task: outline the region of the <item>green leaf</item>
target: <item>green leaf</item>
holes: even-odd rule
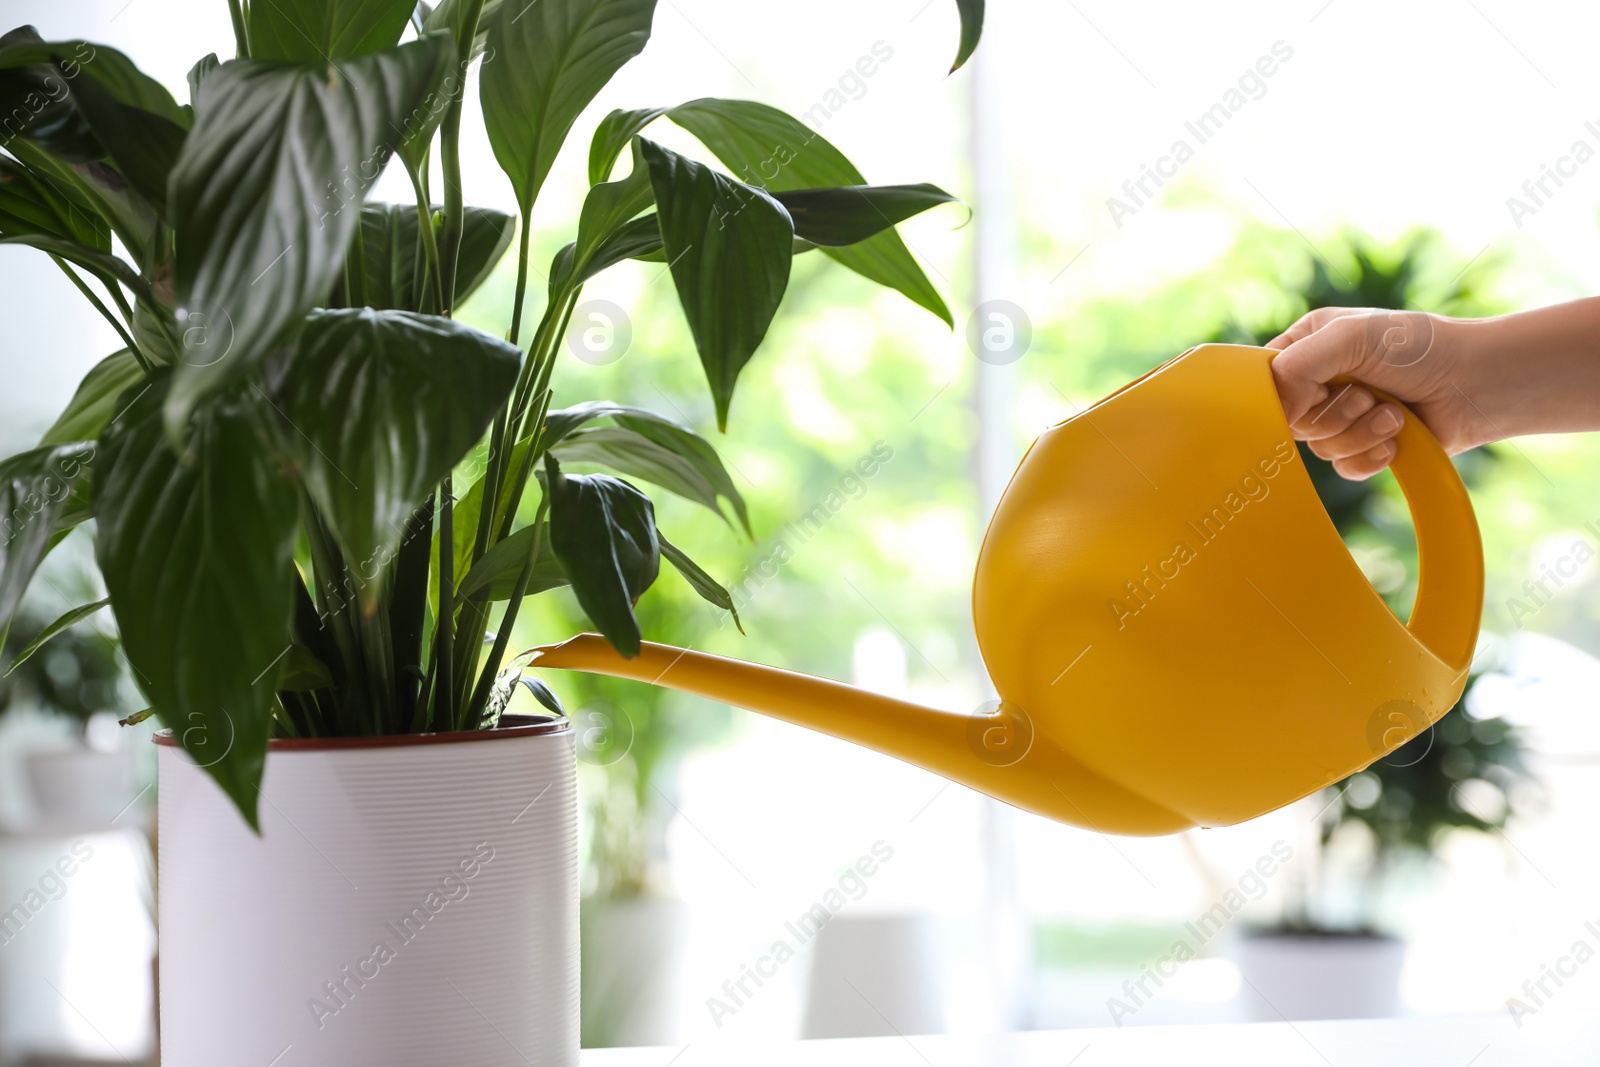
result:
[[[330,291],[361,213],[345,200],[360,200],[404,133],[403,124],[439,82],[452,52],[448,38],[439,35],[323,68],[239,59],[221,65],[203,82],[197,119],[171,177],[172,209],[177,233],[175,284],[186,313],[203,315],[228,344],[177,366],[167,401],[166,422],[175,437],[197,402],[249,370]]]
[[[787,211],[763,190],[743,184],[651,142],[642,141],[655,196],[663,245],[678,294],[711,388],[719,429],[726,429],[728,411],[737,377],[764,337],[788,284],[794,230]]]
[[[130,265],[113,255],[80,245],[73,241],[37,234],[21,234],[0,237],[0,245],[9,244],[25,245],[60,257],[85,268],[98,277],[113,278],[140,294],[149,294],[149,285]]]
[[[603,467],[620,474],[641,478],[706,507],[725,520],[718,498],[727,498],[746,530],[750,534],[746,505],[713,447],[693,431],[648,412],[645,418],[610,412],[619,425],[576,430],[562,439],[553,449],[565,464],[582,463]]]
[[[513,346],[453,320],[404,312],[357,309],[314,311],[294,346],[273,355],[265,365],[266,392],[278,414],[275,437],[333,530],[346,557],[366,578],[389,566],[410,518],[428,493],[478,441],[516,382],[521,352]],[[363,596],[376,595],[377,587],[363,583]]]
[[[556,694],[542,681],[529,676],[522,676],[517,680],[533,694],[536,700],[547,709],[559,715],[565,715],[565,710]]]
[[[79,41],[47,43],[29,26],[0,36],[0,113],[8,116],[6,150],[90,214],[104,215],[142,267],[153,267],[166,251],[156,245],[157,217],[151,205],[116,167],[104,161],[107,152],[69,89],[92,82],[117,102],[184,127],[190,119],[161,85],[139,71],[129,59],[116,50]]]
[[[552,411],[546,417],[546,445],[552,449],[578,428],[595,419],[608,418],[691,462],[716,493],[729,502],[747,535],[753,536],[746,504],[710,442],[687,426],[647,409],[617,404],[607,401],[594,401]],[[709,506],[718,511],[714,502]]]
[[[414,205],[368,203],[361,208],[361,248],[367,306],[377,309],[421,311],[420,269],[425,269],[426,259],[422,251],[417,214]],[[487,209],[468,207],[464,211],[462,239],[458,264],[457,306],[489,277],[514,238],[516,221],[513,216]]]
[[[110,603],[108,598],[71,609],[44,628],[20,651],[1,677],[8,677],[46,643],[62,631],[93,614]]]
[[[975,52],[980,40],[985,12],[985,0],[956,0],[961,19],[961,30],[959,48],[955,61],[950,69],[952,73],[963,66]]]
[[[153,206],[134,190],[125,177],[109,164],[101,161],[70,165],[52,157],[30,142],[17,138],[6,143],[5,149],[26,165],[54,190],[74,203],[84,214],[103,216],[141,267],[154,274],[170,251],[157,236],[163,232]]]
[[[190,118],[161,84],[141,71],[128,57],[115,49],[78,40],[45,43],[31,26],[23,26],[0,37],[0,108],[20,129],[7,128],[8,137],[19,134],[67,163],[85,163],[111,156],[121,165],[120,150],[147,153],[151,148],[133,144],[130,130],[115,121],[124,114],[145,136],[166,137],[166,126],[176,126],[180,137]]]
[[[690,585],[703,599],[729,612],[740,632],[744,632],[735,606],[730,593],[684,552],[657,532],[662,556],[674,566]]]
[[[419,35],[447,29],[455,39],[460,37],[466,4],[465,0],[443,0],[435,9],[423,12]],[[501,5],[503,0],[484,0],[479,19],[478,28],[468,60],[477,59],[486,49],[487,25]],[[417,10],[422,11],[427,5],[419,2]]]
[[[606,181],[622,151],[636,135],[658,118],[668,112],[668,107],[630,110],[614,110],[598,125],[592,138],[588,169],[589,181],[592,187]]]
[[[22,26],[0,37],[0,114],[7,117],[5,129],[8,150],[13,139],[22,138],[67,163],[86,162],[103,158],[105,152],[70,98],[62,72],[55,67],[51,45],[44,43],[32,26]]]
[[[311,649],[301,643],[293,643],[279,662],[274,686],[279,691],[305,692],[334,686],[334,680],[330,670]]]
[[[63,535],[90,516],[88,504],[91,465],[96,462],[95,446],[81,442],[33,449],[0,462],[0,635],[5,634],[36,568]]]
[[[653,191],[649,170],[641,155],[642,141],[635,140],[633,152],[633,168],[628,176],[617,181],[600,183],[591,188],[581,209],[574,256],[576,269],[581,279],[589,276],[584,269],[598,249],[653,202]]]
[[[254,0],[247,8],[247,24],[252,59],[329,64],[348,57],[380,51],[396,44],[408,22],[415,0]]]
[[[119,399],[125,391],[143,379],[144,373],[130,350],[122,349],[96,364],[81,381],[72,399],[40,441],[40,447],[95,440],[115,413]]]
[[[641,635],[632,605],[659,575],[660,550],[651,500],[626,482],[604,475],[563,475],[554,457],[546,455],[546,477],[550,501],[550,534],[555,555],[566,571],[580,607],[619,653],[630,658],[639,654]]]
[[[136,79],[129,84],[105,84],[97,77],[102,56],[96,57],[85,76],[70,80],[70,96],[108,157],[136,191],[160,213],[165,214],[168,177],[185,139],[187,114],[168,115],[178,107],[159,85],[159,97],[152,98],[141,80],[147,78],[128,65]],[[152,111],[128,102],[149,99],[160,110]]]
[[[12,159],[0,157],[0,235],[40,234],[69,241],[98,252],[111,252],[110,231],[104,219],[97,213],[80,205],[56,188],[48,178],[38,175]]]
[[[779,109],[749,101],[707,98],[680,105],[669,112],[673,121],[695,136],[742,179],[772,191],[866,185],[866,180],[841,152],[818,133]],[[897,290],[953,326],[953,319],[948,308],[896,232],[885,231],[858,244],[843,248],[823,248],[826,255],[869,279]]]
[[[618,70],[643,49],[649,38],[656,0],[539,0],[536,4],[506,3],[485,20],[493,61],[484,64],[481,71],[481,101],[487,133],[499,164],[511,180],[523,214],[530,210],[575,119]]]
[[[295,494],[261,443],[248,396],[238,392],[222,394],[195,415],[187,459],[173,452],[163,431],[162,412],[169,374],[161,371],[155,385],[130,403],[101,436],[94,500],[97,559],[108,588],[124,648],[141,689],[190,755],[210,773],[257,829],[257,797],[275,698],[272,677],[264,678],[288,647],[295,573],[293,551],[297,522]]]
[[[536,538],[539,551],[524,595],[532,595],[568,584],[568,578],[552,547],[547,523],[542,523],[543,533],[536,536],[537,527],[530,525],[515,532],[489,549],[461,580],[456,592],[461,599],[475,598],[487,601],[502,601],[510,598],[522,569],[532,557]]]
[[[221,65],[216,53],[209,53],[194,64],[186,76],[190,94],[191,108],[199,98],[201,84]]]
[[[784,191],[772,194],[790,213],[797,237],[817,246],[839,247],[853,245],[868,239],[921,212],[943,204],[957,202],[957,198],[930,184],[899,186],[857,186]]]

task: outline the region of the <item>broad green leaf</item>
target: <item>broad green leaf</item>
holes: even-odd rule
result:
[[[952,73],[963,66],[975,52],[980,40],[985,12],[985,0],[956,0],[961,19],[961,28],[960,41],[957,56],[951,68]]]
[[[673,121],[695,136],[743,180],[775,192],[799,189],[866,185],[866,180],[841,152],[818,133],[777,108],[749,101],[707,98],[680,105],[669,112]],[[897,290],[950,324],[954,323],[948,308],[896,232],[885,231],[861,243],[842,248],[823,248],[826,255],[869,279]]]
[[[415,0],[254,0],[247,8],[247,23],[252,59],[328,64],[349,57],[376,52],[396,45],[411,15]]]
[[[95,212],[80,205],[56,188],[49,178],[36,174],[12,159],[0,157],[0,235],[14,236],[29,233],[56,237],[102,253],[111,252],[110,231],[104,219]]]
[[[138,193],[164,215],[166,211],[169,175],[187,137],[184,126],[159,114],[123,102],[93,77],[86,76],[71,81],[71,97],[111,161]]]
[[[550,534],[555,555],[565,570],[579,604],[597,628],[620,654],[630,658],[639,654],[641,636],[633,604],[659,575],[660,550],[651,500],[626,482],[604,475],[563,475],[555,458],[546,455],[546,477],[550,499]]]
[[[22,26],[0,37],[0,115],[6,116],[5,131],[8,151],[12,140],[21,138],[67,163],[86,162],[103,158],[106,153],[69,96],[66,79],[54,64],[50,46],[44,43],[31,26]]]
[[[90,516],[88,504],[91,466],[98,461],[94,445],[80,442],[58,446],[37,448],[0,461],[0,636],[4,635],[28,585],[41,562],[63,535]]]
[[[19,652],[1,677],[8,677],[50,640],[64,630],[95,613],[110,603],[109,598],[72,608],[45,627]]]
[[[486,19],[489,46],[494,58],[481,66],[481,99],[486,129],[498,162],[511,181],[523,214],[530,210],[575,119],[618,70],[643,49],[649,37],[656,0],[539,0],[531,5],[512,0]]]
[[[733,509],[746,533],[753,537],[746,504],[710,442],[690,428],[648,409],[617,404],[607,401],[594,401],[552,411],[546,416],[546,439],[548,447],[555,447],[576,429],[596,419],[608,418],[692,462],[699,473]]]
[[[788,284],[794,230],[787,211],[762,189],[736,182],[710,168],[641,138],[657,205],[662,241],[676,288],[712,391],[719,429],[726,429],[728,411],[737,377],[763,339]]]
[[[658,118],[668,112],[668,107],[630,110],[615,109],[598,125],[592,138],[588,168],[589,183],[593,186],[607,181],[614,166],[622,151],[636,135]]]
[[[708,602],[729,612],[739,630],[743,633],[742,625],[730,593],[691,558],[657,531],[662,556],[672,564],[699,595]]]
[[[214,777],[252,826],[258,828],[257,801],[275,695],[270,672],[289,646],[296,511],[295,493],[263,446],[253,420],[251,397],[237,391],[220,395],[195,416],[187,459],[172,450],[162,427],[163,394],[170,375],[162,371],[155,386],[134,399],[101,435],[94,495],[97,559],[109,592],[124,647],[139,686],[187,752]]]
[[[153,274],[168,253],[158,236],[162,231],[155,210],[113,166],[102,161],[70,165],[54,158],[29,141],[18,138],[5,143],[6,150],[26,165],[55,191],[70,200],[84,213],[103,217],[141,267]]]
[[[515,585],[523,568],[532,557],[537,527],[530,525],[515,532],[489,549],[461,580],[456,592],[461,599],[475,598],[487,601],[508,600],[515,591]],[[543,533],[537,537],[539,550],[525,594],[531,595],[568,584],[568,578],[552,547],[547,523],[542,523]]]
[[[836,247],[853,245],[868,239],[921,212],[943,204],[957,202],[957,198],[930,184],[901,186],[858,186],[784,191],[772,194],[790,212],[796,236],[816,246]]]
[[[266,392],[278,414],[275,438],[331,527],[345,555],[365,578],[387,568],[404,534],[406,523],[432,489],[479,440],[515,384],[520,362],[519,349],[453,320],[405,312],[356,309],[314,311],[294,344],[269,358],[265,365]],[[362,584],[363,595],[376,595],[376,585]]]
[[[107,152],[73,94],[74,87],[96,94],[148,115],[152,127],[160,126],[160,119],[184,128],[191,118],[159,83],[140,72],[126,56],[105,46],[79,41],[44,43],[32,27],[22,27],[0,37],[0,113],[8,116],[6,150],[90,214],[99,214],[108,220],[142,267],[153,267],[164,251],[156,245],[157,220],[154,208],[122,172],[105,160]],[[151,148],[130,143],[125,130],[114,126],[110,130],[120,147],[145,155]]]
[[[416,208],[411,205],[371,203],[362,206],[360,234],[366,305],[375,309],[421,311],[419,268],[425,269],[426,259],[422,249]],[[457,306],[488,278],[515,236],[515,217],[488,209],[469,207],[464,211],[462,239],[458,264]]]
[[[161,83],[143,73],[126,55],[105,45],[76,40],[45,42],[31,26],[20,27],[0,37],[0,96],[8,105],[21,103],[21,115],[10,105],[4,111],[20,129],[8,129],[8,134],[24,136],[69,162],[85,162],[105,156],[104,147],[83,116],[71,118],[68,113],[78,107],[74,95],[86,83],[93,83],[117,103],[152,114],[186,129],[190,118]],[[38,95],[7,100],[22,84]],[[60,143],[65,136],[72,144]]]
[[[452,53],[447,37],[436,35],[389,50],[316,67],[240,59],[220,65],[202,84],[196,122],[171,177],[172,211],[177,232],[175,283],[185,313],[203,315],[228,345],[178,362],[167,400],[166,423],[175,436],[198,401],[250,370],[330,290],[360,217],[359,202],[404,133],[403,124],[437,86]]]
[[[659,220],[655,214],[649,214],[626,223],[617,229],[590,254],[576,278],[571,277],[573,266],[570,257],[564,266],[553,267],[551,275],[552,293],[559,292],[561,286],[581,284],[606,269],[627,259],[664,261]]]
[[[123,349],[107,357],[92,368],[80,383],[72,399],[40,441],[40,447],[95,440],[115,413],[119,399],[126,390],[143,379],[144,373],[130,350]]]
[[[619,425],[580,429],[567,436],[553,450],[564,464],[590,464],[618,474],[640,478],[704,506],[726,520],[719,504],[719,497],[727,497],[749,532],[743,501],[709,442],[677,426],[618,416]]]
[[[591,188],[581,209],[574,255],[574,265],[580,280],[589,276],[585,270],[596,251],[622,228],[653,203],[653,192],[649,170],[641,155],[641,140],[634,140],[633,167],[628,176],[617,181],[600,183]]]
[[[190,94],[190,100],[191,108],[199,98],[201,84],[216,70],[220,63],[216,53],[209,53],[194,64],[186,76]]]

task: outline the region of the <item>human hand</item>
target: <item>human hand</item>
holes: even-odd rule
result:
[[[1408,405],[1451,455],[1498,436],[1456,381],[1463,355],[1460,321],[1420,312],[1359,308],[1324,308],[1309,313],[1267,345],[1281,350],[1271,366],[1291,432],[1346,479],[1363,480],[1386,468],[1397,453],[1394,438],[1402,426],[1403,413],[1396,404],[1380,401],[1368,386],[1376,387]]]

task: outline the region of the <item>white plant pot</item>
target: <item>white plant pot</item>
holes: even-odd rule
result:
[[[67,749],[31,752],[24,758],[38,831],[66,834],[99,830],[109,826],[125,810],[136,793],[127,752],[99,752],[81,745]]]
[[[649,896],[630,899],[585,901],[582,912],[584,1047],[656,1046],[675,1045],[680,1041],[680,998],[685,982],[685,951],[688,939],[689,909],[682,901]]]
[[[1384,1018],[1400,1015],[1399,985],[1407,947],[1402,940],[1377,935],[1299,935],[1271,933],[1240,936],[1232,949],[1245,985],[1241,993],[1247,1017],[1253,1021]]]
[[[348,1067],[357,1063],[398,1067],[576,1067],[579,1041],[578,849],[575,751],[568,721],[507,716],[507,727],[486,732],[272,743],[261,793],[261,837],[253,835],[226,796],[170,737],[159,737],[160,1016],[162,1067]]]
[[[817,930],[801,1035],[805,1039],[845,1038],[943,1033],[945,1029],[939,919],[925,914],[835,915]]]

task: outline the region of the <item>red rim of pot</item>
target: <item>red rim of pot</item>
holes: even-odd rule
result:
[[[269,751],[323,751],[399,747],[508,739],[569,732],[571,723],[566,717],[553,714],[505,714],[497,728],[488,730],[335,738],[273,739],[269,742]],[[174,748],[181,747],[170,729],[162,729],[151,737],[155,744]]]

